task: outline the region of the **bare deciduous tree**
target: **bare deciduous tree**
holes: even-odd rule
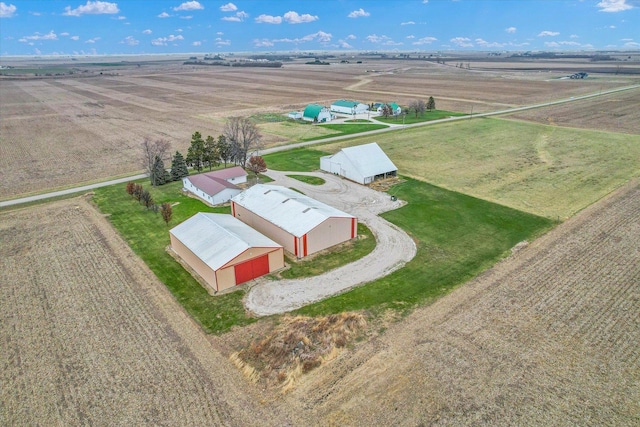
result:
[[[247,160],[248,153],[254,150],[260,149],[260,140],[261,136],[255,123],[248,118],[238,117],[232,117],[226,124],[223,132],[226,139],[230,144],[234,160],[245,168]]]
[[[168,141],[160,139],[153,141],[145,137],[141,145],[142,153],[142,165],[145,172],[149,175],[150,179],[153,179],[153,172],[156,159],[157,157],[164,161],[168,159],[167,156],[170,148],[170,144]]]
[[[426,109],[426,104],[423,100],[419,99],[410,102],[409,107],[411,109],[413,109],[416,117],[420,114],[424,113]]]
[[[160,209],[162,217],[166,224],[168,225],[172,218],[172,206],[169,202],[165,202],[161,204]]]

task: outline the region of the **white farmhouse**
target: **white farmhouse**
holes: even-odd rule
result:
[[[363,185],[368,184],[378,179],[382,179],[397,175],[397,168],[376,142],[367,144],[344,148],[333,155],[321,157],[320,162],[320,166],[321,170],[338,175]]]
[[[247,174],[241,166],[234,167],[190,176],[183,178],[183,189],[211,205],[217,205],[227,202],[242,191],[238,184],[246,183],[247,179]]]

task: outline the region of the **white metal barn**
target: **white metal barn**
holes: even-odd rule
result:
[[[332,117],[331,113],[329,109],[321,105],[315,104],[308,104],[303,113],[303,118],[304,120],[318,123],[322,123],[331,121]]]
[[[343,100],[339,100],[330,105],[330,111],[343,114],[349,114],[349,115],[366,113],[369,109],[369,105],[355,101]]]
[[[378,179],[382,179],[397,175],[397,168],[376,142],[367,144],[344,148],[333,155],[321,157],[320,162],[320,169],[330,173],[337,174],[355,182],[362,184],[368,184]]]
[[[328,205],[285,187],[273,185],[257,184],[232,199],[231,205],[232,215],[282,245],[288,251],[297,257],[301,258],[351,239],[357,237],[357,218]]]
[[[227,202],[243,190],[235,184],[247,183],[247,174],[242,167],[237,166],[229,168],[190,176],[183,178],[183,188],[210,205],[215,205]]]
[[[177,255],[205,281],[209,292],[213,293],[235,286],[284,267],[284,254],[282,246],[228,214],[204,213],[200,212],[170,230],[171,248]]]

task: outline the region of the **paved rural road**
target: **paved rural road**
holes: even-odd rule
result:
[[[275,281],[262,278],[257,280],[245,298],[245,305],[248,310],[261,316],[287,312],[338,293],[387,275],[401,267],[416,256],[416,245],[412,238],[399,228],[380,217],[380,213],[401,207],[404,203],[400,200],[392,201],[389,195],[343,179],[334,175],[322,173],[294,173],[322,177],[327,182],[320,186],[310,185],[286,176],[286,172],[269,171],[265,174],[274,179],[273,184],[296,188],[309,196],[356,216],[359,221],[367,225],[373,233],[377,243],[375,248],[371,253],[359,260],[321,275],[309,278]]]
[[[477,117],[484,117],[507,114],[532,109],[578,101],[623,91],[636,89],[640,88],[640,84],[625,87],[613,89],[605,91],[543,103],[485,113],[481,113],[470,115],[453,117],[408,125],[393,125],[387,128],[360,133],[356,135],[346,135],[286,145],[275,147],[261,151],[260,154],[266,154],[288,150],[300,147],[336,141],[351,138],[377,134],[412,127],[431,125],[446,122],[465,120]],[[10,200],[0,201],[0,208],[10,206],[66,195],[87,191],[97,188],[143,178],[147,175],[142,174],[78,187]],[[366,114],[356,117],[359,118],[366,118]]]

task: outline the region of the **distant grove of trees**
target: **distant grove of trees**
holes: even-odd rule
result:
[[[226,123],[222,134],[215,139],[211,136],[204,138],[198,130],[193,135],[185,158],[178,150],[171,159],[171,169],[167,172],[164,161],[168,158],[170,143],[163,139],[153,140],[145,138],[141,145],[143,167],[150,180],[152,186],[157,186],[174,181],[180,180],[184,177],[189,175],[188,166],[199,172],[206,168],[210,170],[224,162],[225,168],[230,162],[246,168],[250,153],[262,148],[260,141],[261,136],[255,123],[251,119],[240,117],[232,117]]]
[[[423,100],[419,99],[414,100],[409,103],[409,110],[413,110],[416,118],[419,114],[421,115],[427,110],[430,112],[436,109],[436,104],[433,96],[429,96],[427,103]]]

